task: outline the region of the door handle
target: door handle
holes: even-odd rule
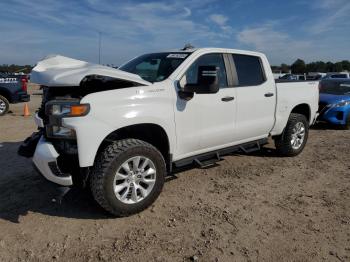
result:
[[[224,97],[220,99],[224,102],[228,102],[234,100],[234,97],[232,97],[226,96],[228,97]]]
[[[265,96],[266,97],[270,97],[274,96],[274,93],[268,92],[270,93],[265,93],[264,97]]]

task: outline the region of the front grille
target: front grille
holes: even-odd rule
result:
[[[342,112],[338,112],[336,115],[337,120],[341,120],[339,121],[343,120],[344,117],[344,113]]]

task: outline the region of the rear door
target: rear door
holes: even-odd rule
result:
[[[251,55],[236,54],[232,54],[231,58],[231,62],[233,65],[233,73],[235,81],[236,98],[237,107],[235,133],[235,141],[245,141],[267,137],[273,126],[275,117],[276,91],[274,80],[267,77],[263,61],[260,57]]]

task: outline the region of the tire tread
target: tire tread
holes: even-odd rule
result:
[[[2,116],[6,114],[9,110],[9,102],[7,98],[1,95],[0,94],[0,99],[5,102],[6,108],[4,112],[2,113],[0,113],[0,116]]]
[[[303,149],[308,138],[308,131],[309,127],[308,122],[305,116],[301,114],[295,113],[291,113],[289,118],[285,129],[281,135],[279,137],[275,138],[275,143],[276,149],[278,154],[284,156],[295,156],[299,154]],[[297,151],[292,148],[290,144],[290,140],[289,137],[291,133],[293,128],[293,124],[296,122],[300,122],[300,121],[304,122],[306,130],[305,131],[305,138],[304,145],[298,150]]]
[[[136,139],[122,139],[114,142],[108,146],[98,155],[91,173],[90,178],[90,185],[92,193],[95,199],[99,205],[107,211],[119,217],[127,216],[133,213],[125,211],[119,210],[114,209],[109,203],[104,192],[104,177],[106,176],[112,162],[116,159],[123,153],[130,149],[130,148],[142,146],[152,150],[158,151],[155,147],[148,143],[144,141]],[[148,207],[145,207],[138,210],[139,211]]]

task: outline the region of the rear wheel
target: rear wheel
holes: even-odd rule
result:
[[[278,153],[283,156],[295,156],[302,152],[304,148],[308,138],[309,126],[308,122],[305,116],[297,113],[292,113],[290,116],[285,129],[281,135],[275,138],[275,145]]]
[[[115,142],[106,148],[98,157],[91,176],[90,186],[95,200],[106,210],[116,216],[127,216],[142,211],[153,203],[159,195],[163,186],[166,173],[166,166],[162,155],[155,147],[143,141],[134,139],[126,139]]]
[[[9,110],[9,101],[4,97],[0,95],[0,116],[2,116],[6,114]]]

